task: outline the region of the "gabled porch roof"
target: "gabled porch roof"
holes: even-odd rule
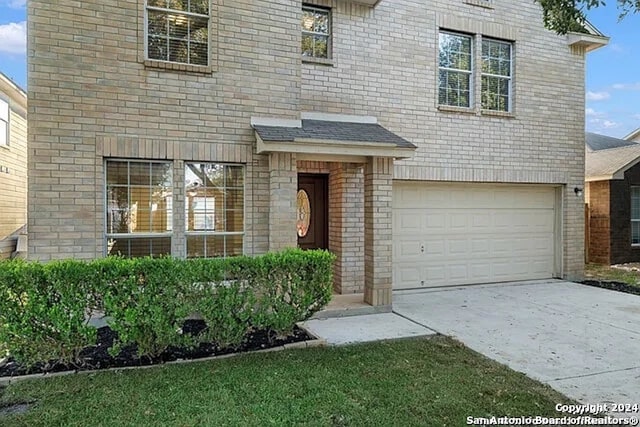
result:
[[[303,113],[301,121],[291,120],[280,120],[252,118],[252,126],[256,134],[258,153],[279,152],[306,154],[351,156],[368,156],[402,158],[411,157],[417,147],[407,140],[378,124],[375,117],[350,116],[323,114]]]

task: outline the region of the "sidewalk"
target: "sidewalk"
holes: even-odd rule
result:
[[[303,327],[318,337],[324,339],[329,345],[337,345],[393,339],[408,338],[433,335],[435,331],[420,325],[394,313],[373,314],[323,319],[312,319],[302,323]]]

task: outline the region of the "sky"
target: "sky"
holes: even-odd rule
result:
[[[618,23],[618,12],[615,1],[610,1],[607,6],[594,9],[588,12],[589,21],[611,39],[608,46],[587,54],[586,91],[586,131],[622,138],[640,127],[640,14],[631,14]],[[27,84],[26,71],[26,0],[0,0],[0,71],[11,78],[22,87],[26,89]]]

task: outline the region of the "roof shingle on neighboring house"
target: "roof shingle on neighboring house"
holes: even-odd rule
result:
[[[586,140],[585,171],[585,180],[590,181],[620,179],[624,179],[624,172],[639,162],[640,162],[640,144],[633,142],[591,133],[586,133]]]
[[[624,139],[620,139],[598,134],[586,132],[586,144],[588,149],[592,151],[596,151],[605,150],[629,146],[638,145],[636,142]]]

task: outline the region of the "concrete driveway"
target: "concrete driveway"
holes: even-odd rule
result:
[[[413,291],[394,291],[393,302],[394,312],[422,325],[458,339],[469,347],[493,359],[543,382],[570,397],[584,403],[640,403],[640,297],[558,280],[554,280]]]

